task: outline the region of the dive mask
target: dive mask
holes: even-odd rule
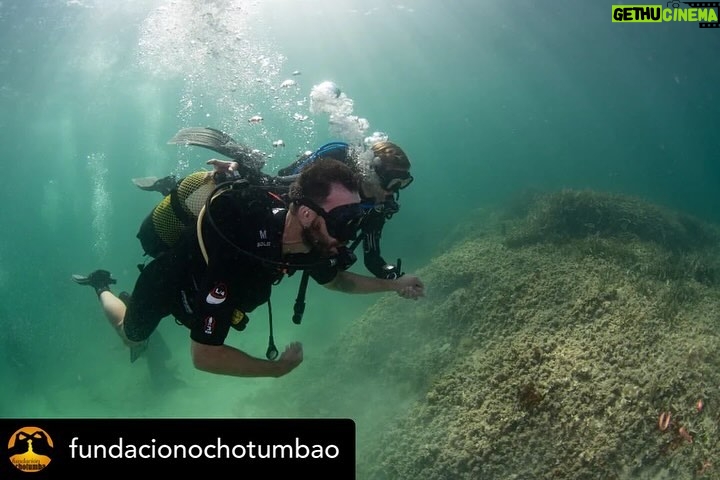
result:
[[[409,171],[401,170],[387,170],[378,168],[375,170],[380,181],[380,185],[384,190],[389,191],[396,192],[409,186],[414,179]]]
[[[360,203],[354,203],[338,206],[327,212],[311,200],[306,198],[298,200],[298,204],[307,206],[325,220],[327,230],[329,235],[341,242],[346,242],[355,239],[365,217],[365,212]]]

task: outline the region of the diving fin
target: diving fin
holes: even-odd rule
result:
[[[228,144],[236,145],[237,143],[231,136],[217,129],[206,127],[190,127],[179,130],[168,142],[170,144],[180,144],[202,146],[213,150],[222,148]]]
[[[174,174],[166,177],[158,179],[159,178],[153,176],[138,178],[133,178],[132,182],[139,188],[146,191],[155,191],[160,193],[165,196],[177,187],[177,180]]]
[[[153,176],[149,176],[151,177],[133,178],[132,181],[138,188],[148,191],[152,191],[154,185],[159,179]]]
[[[261,170],[265,165],[264,155],[260,152],[251,150],[248,146],[237,143],[231,136],[219,130],[208,127],[189,127],[179,130],[168,142],[169,144],[188,145],[200,146],[214,151],[235,160],[245,167],[255,170]]]
[[[148,341],[147,339],[139,343],[135,344],[130,347],[130,358],[132,364],[147,350],[148,345]]]

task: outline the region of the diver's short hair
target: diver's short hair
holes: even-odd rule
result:
[[[302,198],[307,198],[318,204],[324,203],[330,193],[332,183],[340,184],[352,192],[359,192],[360,180],[358,174],[343,162],[330,158],[324,157],[315,161],[309,166],[304,168],[298,177],[290,187],[289,194],[290,200],[296,201]]]

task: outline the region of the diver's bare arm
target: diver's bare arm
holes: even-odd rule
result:
[[[340,271],[332,281],[324,285],[328,289],[349,293],[361,294],[385,292],[390,291],[397,291],[397,286],[396,281],[360,275],[350,272],[344,271]]]
[[[396,279],[383,279],[359,275],[351,272],[341,271],[337,275],[332,281],[323,285],[327,288],[347,293],[352,293],[361,294],[394,291],[403,298],[416,299],[425,296],[425,288],[423,282],[417,277],[413,275],[405,275]]]
[[[206,345],[191,340],[191,351],[193,363],[196,369],[215,374],[242,377],[279,377],[288,373],[302,361],[302,357],[293,359],[289,361],[282,357],[277,361],[270,361],[253,357],[240,350],[227,345]]]

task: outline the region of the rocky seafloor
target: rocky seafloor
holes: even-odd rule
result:
[[[684,214],[626,196],[587,191],[567,191],[527,194],[501,210],[480,210],[448,242],[446,250],[418,273],[427,285],[428,297],[413,303],[393,295],[384,296],[346,331],[340,343],[287,382],[287,416],[352,416],[358,425],[357,474],[359,479],[643,479],[720,478],[720,233],[716,227]],[[669,422],[660,421],[663,413],[669,414]]]

